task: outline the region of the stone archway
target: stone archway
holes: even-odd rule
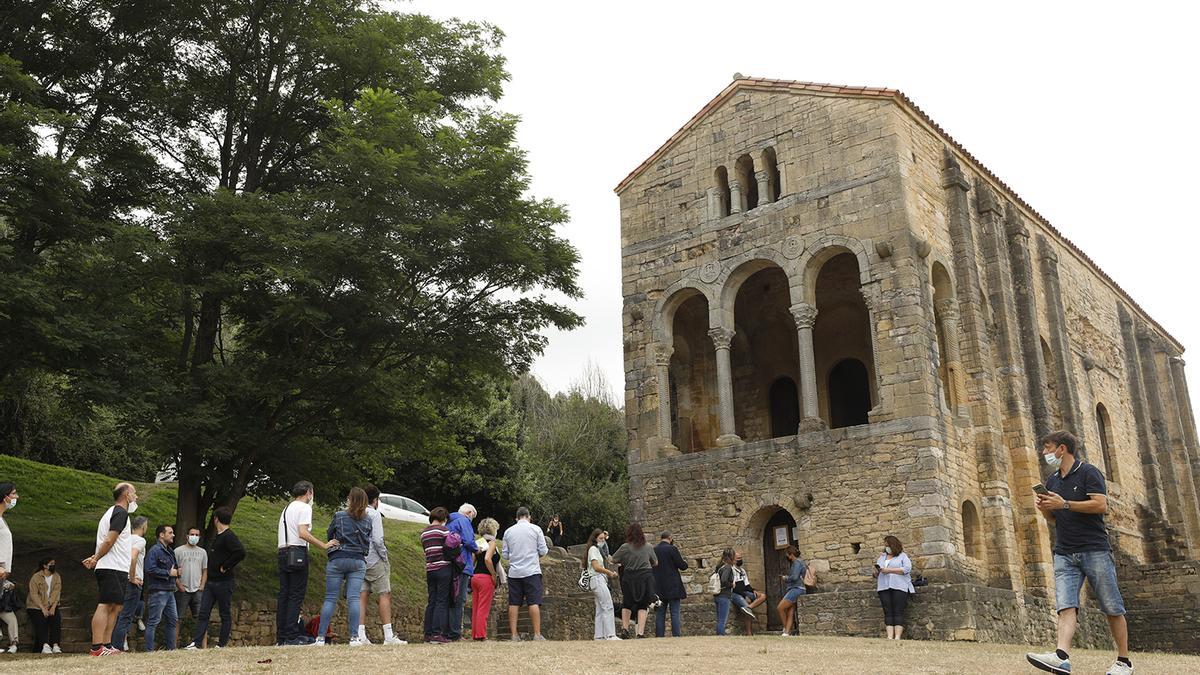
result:
[[[779,621],[774,609],[782,597],[782,589],[779,576],[787,571],[786,557],[782,549],[775,549],[775,527],[782,526],[786,528],[787,543],[802,547],[797,540],[797,517],[802,511],[799,503],[793,498],[780,495],[765,495],[758,500],[757,505],[741,530],[735,548],[741,553],[751,585],[758,591],[767,593],[768,598],[763,607],[767,615],[767,629],[779,630]]]

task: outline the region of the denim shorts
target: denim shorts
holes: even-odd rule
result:
[[[1112,616],[1124,615],[1126,611],[1118,586],[1114,554],[1110,551],[1087,551],[1065,555],[1053,554],[1055,578],[1056,604],[1058,612],[1068,609],[1080,607],[1080,591],[1085,578],[1104,615]]]
[[[802,587],[795,588],[792,588],[787,590],[784,596],[784,600],[795,603],[799,597],[806,594],[806,589]]]

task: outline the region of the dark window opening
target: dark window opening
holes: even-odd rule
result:
[[[771,425],[771,434],[773,438],[796,435],[799,425],[799,405],[797,385],[790,377],[780,377],[772,384],[769,391],[769,406]]]
[[[829,374],[828,383],[831,428],[838,428],[868,423],[868,413],[871,408],[868,372],[864,364],[856,359],[844,359],[835,365]]]

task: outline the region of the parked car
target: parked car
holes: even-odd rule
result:
[[[386,518],[424,524],[428,524],[429,511],[419,503],[412,499],[394,494],[382,493],[380,497],[380,504],[379,509],[382,516]]]

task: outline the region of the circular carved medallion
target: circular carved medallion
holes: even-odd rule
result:
[[[804,252],[805,246],[801,237],[793,235],[785,238],[782,244],[782,254],[787,258],[793,260],[797,258]]]
[[[720,263],[716,262],[708,262],[701,266],[699,277],[705,283],[712,283],[718,279],[722,272],[722,267]]]

